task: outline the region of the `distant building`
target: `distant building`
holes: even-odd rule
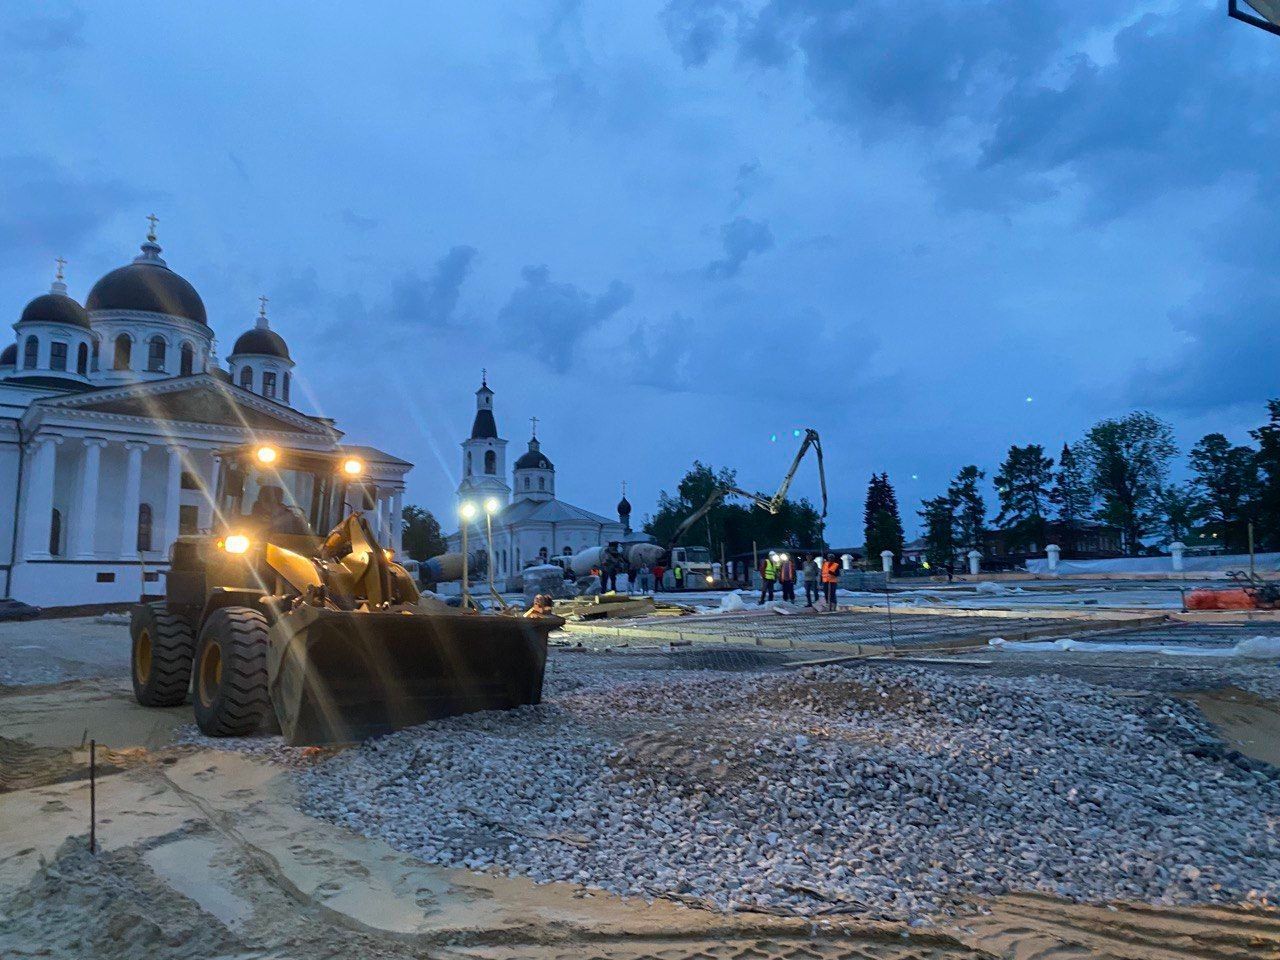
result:
[[[1124,556],[1119,527],[1100,524],[1078,524],[1073,534],[1069,533],[1060,521],[1046,521],[1042,541],[1023,542],[1023,536],[1008,530],[990,530],[984,534],[983,567],[1017,566],[1032,558],[1046,557],[1046,546],[1056,543],[1061,549],[1060,557],[1064,560],[1105,559]]]
[[[625,498],[618,504],[619,520],[613,520],[556,498],[556,469],[533,432],[526,451],[514,462],[510,486],[505,479],[505,458],[507,441],[499,436],[493,406],[494,395],[485,378],[476,393],[476,411],[470,436],[463,443],[463,475],[457,491],[459,503],[470,501],[477,505],[477,515],[468,531],[468,553],[488,556],[487,529],[483,505],[487,498],[497,499],[501,509],[492,517],[495,576],[508,577],[529,566],[548,562],[552,556],[572,555],[588,547],[626,539],[629,528],[630,505]],[[461,551],[461,530],[447,537],[450,552]]]

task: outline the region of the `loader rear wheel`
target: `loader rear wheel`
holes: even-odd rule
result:
[[[136,605],[132,613],[130,629],[132,643],[131,670],[135,697],[141,705],[149,707],[167,707],[181,705],[186,699],[190,680],[195,637],[187,621],[169,611],[163,602]]]
[[[243,736],[257,731],[270,710],[267,667],[268,623],[262,614],[252,608],[231,606],[216,610],[207,619],[201,631],[195,657],[193,702],[196,721],[202,731],[209,736]]]

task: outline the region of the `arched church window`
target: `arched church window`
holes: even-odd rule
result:
[[[55,341],[51,343],[50,358],[50,368],[53,370],[66,371],[68,364],[68,344],[63,341]]]
[[[55,556],[61,556],[62,530],[62,517],[61,513],[58,509],[54,508],[51,515],[49,550],[50,555]]]
[[[546,481],[545,477],[538,477],[538,487],[540,491],[545,491],[546,487]]]
[[[290,372],[286,371],[283,373],[282,384],[282,399],[287,405],[290,401]]]
[[[131,366],[131,355],[132,341],[128,334],[122,332],[116,336],[114,343],[113,370],[128,370]]]
[[[496,474],[496,453],[492,450],[487,450],[484,456],[485,474],[492,475]]]
[[[469,477],[472,475],[473,461],[473,456],[471,451],[467,451],[465,457],[465,475]]]
[[[240,381],[239,386],[247,390],[252,390],[253,382],[253,373],[252,368],[248,366],[243,366],[240,372]]]
[[[262,378],[262,395],[267,398],[274,399],[276,395],[276,373],[273,371],[264,371]]]
[[[150,504],[141,503],[138,510],[137,527],[136,548],[139,553],[152,550],[152,509]]]
[[[161,336],[157,335],[151,338],[148,343],[148,363],[147,368],[149,372],[164,372],[165,366],[167,344]]]
[[[24,342],[23,355],[23,369],[31,369],[37,367],[38,355],[38,339],[34,336],[28,336]]]
[[[88,372],[89,358],[89,348],[86,343],[82,342],[78,346],[77,351],[76,372],[80,375],[84,376]]]
[[[184,376],[188,376],[192,375],[194,367],[194,349],[191,343],[184,341],[181,346],[180,355],[180,375]]]
[[[90,361],[90,371],[97,372],[100,367],[100,362],[101,342],[99,338],[95,337],[92,342]]]
[[[527,475],[524,479],[524,489],[529,490],[531,486],[531,480]]]

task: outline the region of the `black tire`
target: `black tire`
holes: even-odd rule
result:
[[[193,705],[197,724],[204,733],[211,736],[243,736],[257,731],[272,708],[269,699],[267,662],[268,638],[268,623],[261,613],[251,608],[232,606],[219,609],[210,615],[201,630],[195,658],[193,685]]]
[[[135,697],[140,704],[147,707],[165,707],[178,706],[185,702],[189,687],[195,642],[194,633],[186,620],[168,611],[163,602],[137,605],[133,608],[130,627],[131,641],[131,672]]]

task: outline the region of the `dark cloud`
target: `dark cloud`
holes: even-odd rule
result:
[[[743,205],[760,182],[762,165],[757,158],[739,165],[734,186],[732,207],[735,209]]]
[[[729,21],[729,14],[737,12],[741,5],[734,0],[670,0],[659,15],[669,41],[680,57],[684,67],[702,66],[724,41]]]
[[[594,296],[571,283],[551,281],[548,267],[530,265],[522,270],[523,285],[516,289],[497,316],[505,334],[515,336],[521,344],[530,343],[539,359],[555,370],[563,373],[571,366],[576,346],[584,336],[629,304],[633,298],[633,288],[619,280],[612,280],[603,293]]]
[[[375,228],[379,225],[379,220],[375,218],[363,216],[357,213],[349,208],[345,208],[341,213],[342,222],[346,225],[362,232],[366,232]]]
[[[76,7],[56,4],[51,5],[37,13],[10,18],[2,31],[7,45],[20,50],[43,54],[82,47],[84,43],[83,32],[85,17],[83,11]]]
[[[7,256],[37,250],[49,256],[76,251],[106,221],[140,200],[139,192],[115,180],[94,179],[81,176],[44,156],[12,155],[0,157],[0,251]]]
[[[461,288],[471,270],[477,251],[472,246],[460,245],[453,247],[436,262],[429,276],[423,277],[412,271],[396,279],[392,285],[388,315],[396,320],[433,327],[446,326],[452,319],[459,299]]]
[[[763,253],[774,246],[774,238],[767,223],[739,216],[721,227],[721,236],[725,257],[709,263],[704,273],[710,279],[727,279],[737,276],[743,264],[750,255]]]

